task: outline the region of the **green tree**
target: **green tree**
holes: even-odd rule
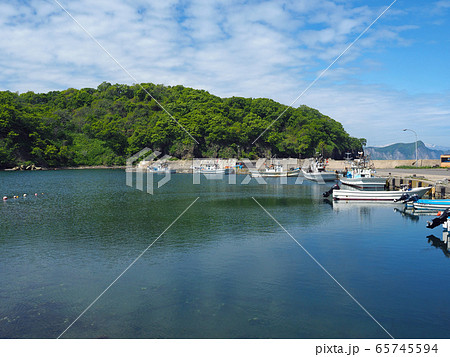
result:
[[[220,98],[205,91],[179,86],[173,87],[148,83],[132,86],[103,82],[96,88],[70,89],[45,93],[28,92],[20,94],[0,91],[0,167],[4,168],[27,162],[52,167],[72,165],[95,165],[124,163],[126,157],[146,147],[180,158],[186,158],[206,156],[233,157],[238,156],[256,158],[266,155],[281,157],[309,157],[319,151],[334,158],[342,158],[346,152],[358,152],[366,145],[366,140],[350,137],[341,124],[316,110],[303,105],[297,108],[289,108],[270,99],[262,98],[255,99],[238,97]],[[171,116],[161,109],[161,105],[170,112]]]

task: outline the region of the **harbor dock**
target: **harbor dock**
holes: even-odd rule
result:
[[[373,160],[377,176],[384,176],[389,177],[388,182],[390,190],[406,184],[412,187],[420,187],[433,186],[428,196],[439,199],[450,198],[450,172],[449,168],[439,168],[440,160],[419,160],[419,167],[415,168],[396,168],[404,166],[415,166],[414,160]],[[338,160],[330,160],[327,168],[340,171],[345,169],[345,162]],[[422,167],[434,167],[432,168],[420,168]]]

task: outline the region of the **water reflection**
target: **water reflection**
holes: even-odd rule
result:
[[[420,221],[419,220],[419,216],[416,214],[412,212],[409,212],[403,209],[401,210],[397,208],[394,208],[394,212],[396,212],[400,213],[403,218],[416,222]]]
[[[441,249],[445,256],[448,258],[450,257],[450,246],[449,233],[448,231],[444,230],[442,236],[442,240],[436,236],[432,235],[427,236],[428,239],[428,243],[437,248]]]
[[[332,203],[334,211],[338,213],[351,212],[349,211],[358,210],[359,212],[359,216],[361,220],[367,222],[371,222],[372,216],[378,210],[386,208],[386,204],[377,202],[362,202],[340,201],[333,201]]]
[[[324,203],[332,207],[333,207],[333,201],[327,198],[324,198],[323,200],[323,204]]]
[[[394,212],[395,212],[399,213],[402,217],[408,220],[415,222],[419,222],[420,218],[420,216],[433,216],[436,214],[432,212],[420,211],[413,211],[404,209],[394,208]]]
[[[230,185],[225,181],[202,180],[202,185],[192,185],[192,175],[174,175],[170,183],[161,187],[152,195],[125,185],[125,173],[117,171],[66,171],[23,173],[0,173],[0,183],[6,193],[45,192],[43,196],[7,202],[0,206],[0,338],[49,338],[58,336],[128,264],[154,240],[197,196],[201,199],[163,235],[152,247],[68,332],[67,338],[246,338],[371,338],[386,337],[376,324],[298,248],[280,227],[254,202],[253,197],[272,215],[351,291],[357,291],[359,300],[400,337],[448,338],[448,321],[442,318],[442,307],[435,304],[423,309],[423,302],[449,296],[450,288],[433,269],[441,271],[448,267],[446,260],[422,252],[425,234],[408,217],[399,225],[400,218],[389,204],[335,202],[321,198],[326,186],[307,182],[301,185],[271,183],[262,186],[253,181],[246,185]]]

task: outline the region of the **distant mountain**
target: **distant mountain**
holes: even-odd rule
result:
[[[450,147],[438,146],[439,145],[429,144],[425,143],[425,146],[432,150],[444,151],[448,153],[449,151],[450,153]]]
[[[416,156],[415,151],[415,142],[411,143],[398,143],[382,147],[368,147],[364,148],[365,154],[370,156],[371,159],[376,160],[407,160],[412,159],[414,160]],[[418,159],[439,159],[441,155],[446,154],[450,154],[450,150],[435,150],[431,149],[425,145],[422,141],[418,141]]]

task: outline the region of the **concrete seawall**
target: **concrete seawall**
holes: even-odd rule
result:
[[[393,169],[400,166],[415,166],[415,160],[371,160],[376,169]],[[437,159],[425,159],[423,160],[418,160],[419,167],[439,167],[441,161]],[[346,167],[347,163],[342,160],[329,160],[328,168],[334,170],[342,170]]]
[[[393,169],[400,166],[414,166],[416,160],[371,160],[376,169]],[[286,158],[282,159],[274,159],[275,162],[287,167],[287,168],[302,167],[305,161],[304,159]],[[194,163],[194,160],[175,160],[173,161],[169,161],[171,168],[183,171],[189,171]],[[196,159],[196,162],[209,163],[218,163],[220,167],[230,166],[234,166],[237,160],[235,159],[212,159]],[[329,159],[327,169],[330,170],[343,170],[349,165],[345,160],[335,160]],[[434,167],[439,167],[440,161],[438,160],[419,160],[419,166]],[[252,164],[255,166],[256,160],[251,160]],[[269,163],[270,159],[265,162]]]

